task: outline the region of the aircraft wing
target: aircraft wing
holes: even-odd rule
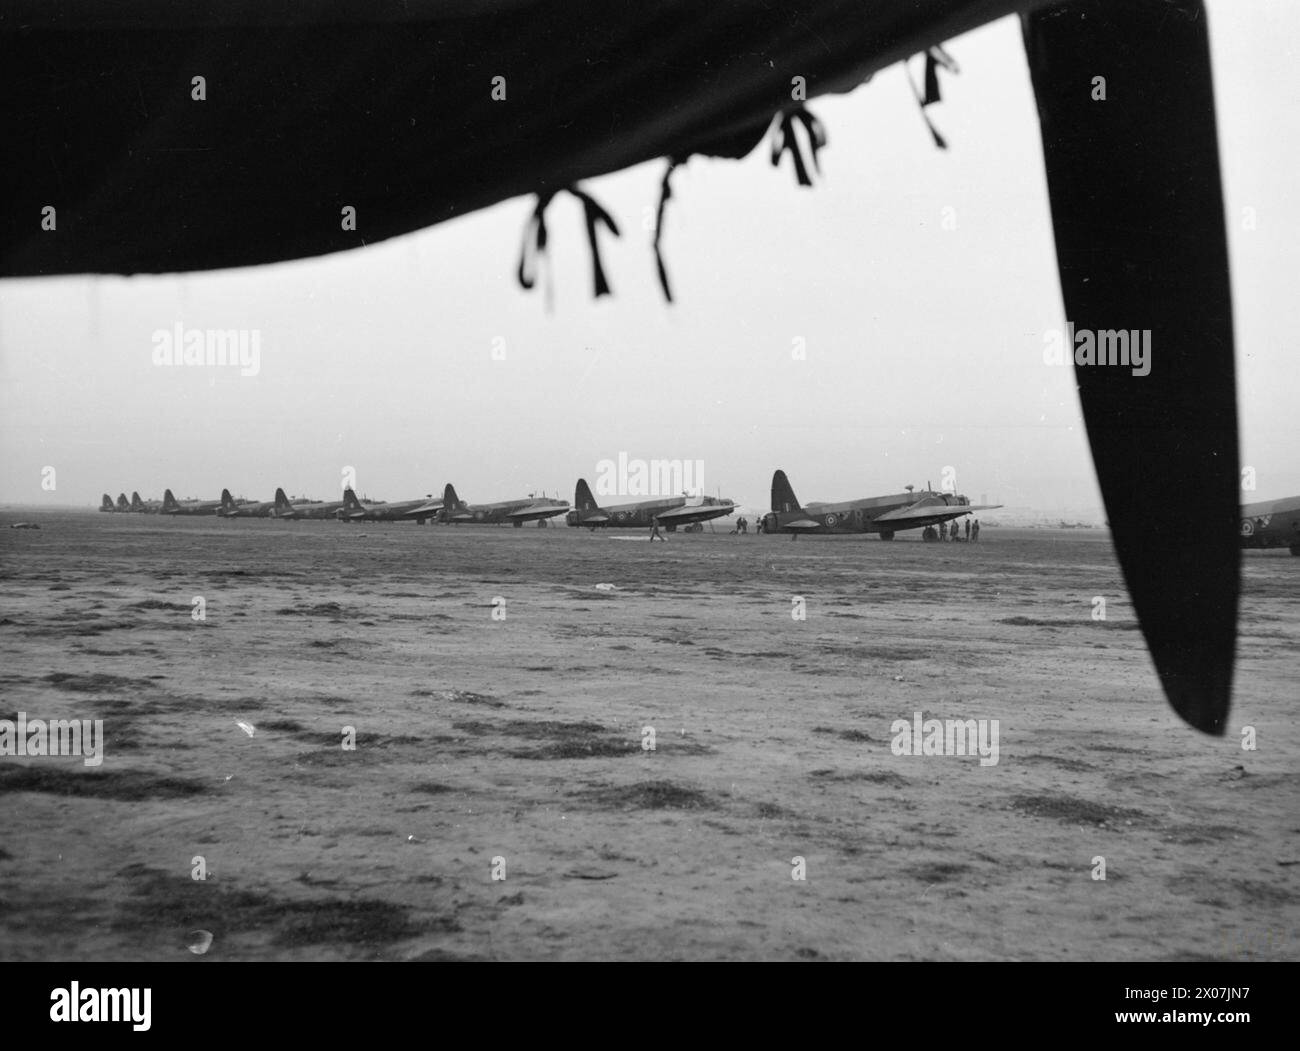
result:
[[[417,507],[408,510],[402,513],[402,517],[407,518],[418,518],[431,517],[443,508],[443,502],[439,500]]]
[[[509,513],[506,517],[512,521],[526,521],[551,517],[565,512],[570,509],[566,506],[545,505],[525,508]]]
[[[993,509],[1003,505],[958,505],[926,504],[924,505],[914,505],[887,513],[872,520],[874,522],[901,522],[952,519],[974,511]]]
[[[734,505],[716,505],[708,505],[682,506],[668,510],[654,516],[657,522],[673,524],[687,523],[697,521],[705,521],[731,514],[734,510]]]

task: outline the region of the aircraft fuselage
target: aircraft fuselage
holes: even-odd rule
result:
[[[215,515],[221,510],[221,501],[193,501],[177,502],[169,506],[165,506],[160,509],[162,514],[177,516],[194,516]]]
[[[277,506],[273,513],[273,517],[288,519],[318,519],[335,518],[338,512],[344,505],[342,501],[324,502],[298,501],[283,505]]]
[[[1241,505],[1240,540],[1242,548],[1260,548],[1289,547],[1293,555],[1300,555],[1300,496],[1277,500]]]
[[[856,534],[875,533],[890,535],[899,530],[925,527],[947,521],[959,514],[968,513],[969,499],[955,494],[930,491],[923,491],[866,498],[836,503],[808,503],[800,509],[797,505],[770,512],[764,516],[763,524],[765,532],[793,532],[819,534]],[[921,510],[933,505],[935,512],[933,517],[913,514],[905,520],[889,520],[884,516],[917,505],[921,505]]]
[[[680,525],[707,521],[732,514],[736,508],[733,501],[715,497],[703,497],[699,503],[692,505],[684,495],[600,508],[586,511],[575,509],[568,512],[565,519],[569,526],[584,526],[588,528],[629,528],[648,529],[656,523],[674,529]]]
[[[474,524],[489,525],[512,524],[516,526],[565,513],[568,509],[568,503],[558,503],[545,499],[530,498],[482,505],[463,505],[454,509],[443,509],[440,520],[452,524]]]

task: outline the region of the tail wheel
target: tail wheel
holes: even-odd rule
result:
[[[1300,557],[1300,543],[1296,543],[1290,545],[1289,549],[1292,556]]]
[[[892,541],[895,537],[895,533],[892,531],[882,531],[880,534],[880,539],[886,541]]]

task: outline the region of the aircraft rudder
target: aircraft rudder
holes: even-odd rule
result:
[[[581,512],[588,512],[597,510],[598,506],[586,480],[579,478],[575,489],[574,508]]]
[[[771,490],[771,512],[778,513],[799,511],[801,508],[790,483],[784,471],[778,468],[773,475]]]

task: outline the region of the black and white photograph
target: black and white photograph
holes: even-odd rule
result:
[[[1300,960],[1300,405],[1297,173],[1300,4],[1271,0],[8,0],[0,7],[0,658],[0,960],[43,968],[37,1021],[151,1026],[134,973],[198,986],[203,963],[330,964],[321,980],[376,962],[796,963],[1169,965],[1171,976],[1094,1004],[1113,1030],[1137,1023],[1252,1026],[1251,965]],[[117,982],[53,964],[149,965]],[[1200,965],[1231,965],[1232,982],[1200,990]]]

